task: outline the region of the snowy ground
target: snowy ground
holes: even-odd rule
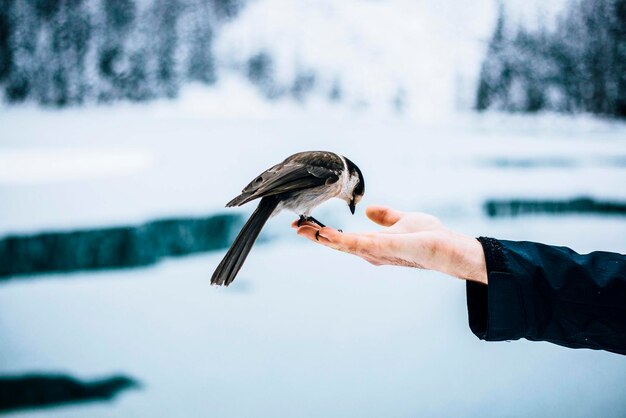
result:
[[[315,246],[294,236],[288,225],[293,215],[272,219],[269,230],[274,240],[256,247],[237,281],[228,289],[210,288],[207,282],[222,253],[213,253],[164,262],[154,267],[126,271],[44,276],[6,282],[0,286],[0,375],[30,372],[64,372],[84,379],[121,372],[142,381],[142,390],[129,391],[113,402],[14,414],[23,417],[198,416],[249,417],[332,416],[448,416],[487,417],[516,416],[621,417],[626,413],[623,391],[626,357],[588,350],[569,350],[543,342],[481,343],[467,328],[464,284],[435,273],[392,267],[375,268],[359,260]],[[109,109],[42,112],[25,108],[0,112],[0,234],[131,223],[168,215],[205,214],[218,211],[256,174],[294,151],[325,148],[346,154],[361,167],[366,177],[366,195],[354,218],[339,200],[319,209],[319,218],[348,230],[369,228],[362,209],[372,203],[432,212],[454,228],[470,234],[542,241],[570,246],[581,252],[602,249],[626,253],[626,221],[623,217],[545,216],[489,220],[480,211],[485,197],[567,198],[584,196],[626,201],[626,167],[609,163],[626,156],[626,125],[586,118],[481,116],[457,115],[444,122],[427,124],[386,117],[332,115],[316,111],[270,112],[247,118],[214,118],[161,104],[154,107],[118,107]],[[566,159],[575,163],[568,167],[500,168],[483,162],[499,159]]]
[[[457,114],[441,122],[423,123],[369,113],[353,115],[340,106],[298,107],[290,103],[269,105],[254,95],[233,102],[230,117],[210,117],[213,108],[202,109],[203,103],[215,103],[219,97],[243,96],[237,91],[222,90],[213,97],[190,97],[179,105],[164,103],[149,107],[119,106],[112,108],[44,112],[30,109],[0,110],[1,135],[0,146],[0,233],[136,222],[167,215],[203,214],[223,209],[223,205],[260,172],[289,155],[302,150],[329,149],[348,156],[361,167],[366,177],[365,204],[385,204],[405,209],[476,215],[486,197],[569,198],[585,194],[597,198],[618,199],[626,197],[626,170],[610,162],[626,158],[626,124],[581,117],[576,119],[549,115],[531,118],[518,116]],[[529,160],[564,159],[573,163],[574,167],[499,168],[488,163],[496,159]],[[339,201],[329,204],[327,212],[337,211],[342,223],[355,222]],[[236,106],[255,100],[258,106],[253,116],[241,117]],[[247,107],[240,114],[250,114]]]

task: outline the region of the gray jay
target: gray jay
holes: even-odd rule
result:
[[[294,154],[262,173],[243,189],[242,193],[227,203],[226,207],[240,206],[250,201],[261,198],[258,206],[246,223],[213,274],[211,280],[211,284],[228,286],[235,278],[250,251],[262,228],[269,218],[284,209],[289,209],[300,216],[298,224],[305,221],[314,222],[323,227],[324,225],[311,216],[312,210],[323,202],[335,197],[346,201],[352,214],[364,193],[364,180],[360,169],[347,158],[331,152],[319,151],[309,151]]]

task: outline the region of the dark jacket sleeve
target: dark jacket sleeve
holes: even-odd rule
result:
[[[484,249],[488,276],[488,285],[467,281],[467,300],[470,329],[481,339],[489,341],[513,340],[521,338],[537,341],[546,341],[572,348],[600,349],[626,355],[626,255],[607,252],[597,252],[581,255],[566,247],[551,246],[538,243],[507,241],[481,237],[480,241]]]

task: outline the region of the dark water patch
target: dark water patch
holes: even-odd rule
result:
[[[164,257],[185,255],[224,248],[228,246],[233,235],[243,222],[240,215],[228,214],[221,214],[202,218],[184,218],[157,220],[140,225],[65,232],[48,232],[27,236],[10,236],[0,240],[0,278],[21,275],[54,272],[68,272],[132,267],[152,265]]]
[[[622,156],[618,156],[612,157],[606,159],[607,162],[610,162],[610,166],[611,165],[618,167],[622,167],[626,168],[626,155]]]
[[[39,408],[53,407],[72,403],[102,401],[107,401],[112,399],[122,392],[130,389],[139,387],[139,383],[132,378],[122,375],[115,375],[97,380],[83,381],[66,375],[29,374],[17,376],[0,376],[0,412]]]
[[[602,201],[587,197],[581,197],[568,200],[530,199],[492,199],[485,202],[483,207],[486,214],[490,217],[510,217],[534,214],[590,214],[609,215],[626,216],[626,202],[606,201]]]
[[[580,165],[580,162],[574,159],[560,158],[512,158],[501,157],[480,161],[480,165],[502,168],[561,168],[571,168]]]
[[[522,158],[496,157],[496,158],[480,160],[477,164],[481,166],[500,168],[527,169],[540,168],[573,168],[593,166],[594,167],[609,167],[626,168],[626,156],[616,156],[612,157],[602,157],[591,159],[582,159],[558,157]]]

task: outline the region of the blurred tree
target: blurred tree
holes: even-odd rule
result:
[[[175,54],[178,42],[178,20],[181,8],[181,4],[179,0],[154,0],[152,7],[152,17],[154,24],[153,28],[152,39],[154,50],[154,55],[156,62],[154,72],[156,83],[157,96],[175,97],[179,89],[179,82]]]
[[[216,81],[215,61],[212,49],[214,33],[220,19],[232,18],[241,8],[242,2],[235,0],[0,0],[0,82],[6,101],[13,102],[31,99],[45,105],[60,106],[80,104],[88,100],[107,102],[121,100],[144,101],[159,96],[175,97],[182,83],[189,80],[210,84]]]
[[[503,7],[499,12],[497,24],[489,44],[487,54],[482,66],[476,98],[476,109],[481,110],[493,107],[513,111],[535,111],[543,109],[566,111],[584,111],[621,117],[625,117],[624,104],[626,100],[626,23],[625,0],[579,1],[571,2],[566,11],[558,20],[555,31],[549,33],[544,27],[532,32],[520,27],[515,36],[508,36],[505,30]]]
[[[582,29],[587,36],[582,46],[582,62],[584,66],[582,76],[584,81],[583,88],[583,95],[587,110],[596,113],[606,113],[606,73],[611,71],[607,49],[609,48],[606,27],[609,22],[606,18],[605,13],[605,5],[608,1],[598,1],[596,2],[581,2],[577,5],[583,18],[582,20],[583,24]]]
[[[154,97],[155,93],[152,91],[146,67],[147,59],[147,50],[144,48],[139,48],[131,53],[129,59],[129,69],[127,75],[124,79],[124,97],[132,101],[145,101]]]
[[[212,0],[214,7],[215,13],[218,19],[227,19],[235,17],[240,10],[243,6],[243,0]]]
[[[272,77],[273,65],[271,56],[265,52],[261,52],[249,58],[247,65],[247,76],[250,81],[254,84],[261,84],[265,82]]]
[[[395,94],[392,101],[393,108],[396,113],[400,114],[404,112],[407,106],[407,96],[406,91],[402,86],[398,86]]]
[[[477,94],[476,105],[476,110],[484,110],[491,106],[496,100],[496,95],[507,96],[510,83],[510,70],[504,56],[506,46],[505,43],[505,17],[503,4],[499,2],[498,15],[495,30],[489,42],[486,58],[483,62],[481,69]]]
[[[582,23],[580,20],[580,15],[574,8],[570,8],[564,16],[558,19],[557,24],[557,28],[554,35],[555,41],[550,44],[548,54],[554,58],[558,73],[554,82],[560,86],[563,94],[561,109],[557,109],[571,112],[582,109],[583,100],[582,95],[582,80],[580,76],[582,69],[582,57],[580,45],[584,42],[586,35],[580,31]]]
[[[190,80],[202,82],[206,84],[212,84],[216,82],[216,77],[214,57],[212,52],[213,32],[212,23],[213,19],[211,8],[213,0],[198,0],[192,4],[190,12],[190,18],[192,27],[189,41],[189,53],[187,63],[187,75]]]
[[[297,72],[297,73],[290,90],[291,95],[298,101],[300,102],[304,101],[306,97],[315,86],[316,78],[315,73],[311,70],[301,70]]]
[[[38,17],[44,21],[52,19],[58,11],[61,6],[62,0],[32,0],[31,3],[33,3]]]
[[[11,70],[12,64],[11,35],[13,28],[13,0],[0,0],[0,82],[7,78]]]
[[[529,32],[521,27],[512,41],[517,53],[513,55],[509,65],[512,70],[512,77],[521,89],[518,102],[509,102],[508,106],[513,110],[531,112],[536,112],[543,109],[549,105],[550,101],[548,96],[556,70],[549,53],[550,37],[547,31],[541,29],[534,33]]]
[[[35,72],[35,57],[37,49],[37,34],[39,25],[37,13],[31,2],[21,1],[17,1],[9,5],[8,14],[11,18],[12,25],[9,27],[11,34],[9,32],[11,65],[10,70],[6,75],[5,97],[8,101],[13,102],[23,101],[28,98],[31,93]]]
[[[133,95],[126,79],[130,76],[128,72],[128,53],[127,42],[133,30],[137,13],[137,9],[133,0],[103,0],[100,5],[101,13],[104,17],[101,32],[98,38],[98,73],[100,77],[98,100],[104,102],[108,102]],[[135,79],[133,89],[137,88],[138,81]]]
[[[57,8],[53,18],[49,22],[51,26],[51,55],[47,65],[52,73],[51,102],[58,106],[63,106],[69,104],[78,104],[84,101],[88,86],[85,76],[85,58],[88,50],[92,29],[89,15],[86,9],[84,0],[61,0],[56,3]]]
[[[274,80],[274,64],[271,55],[264,51],[262,51],[252,56],[248,61],[246,67],[246,75],[251,82],[259,88],[266,98],[271,99],[275,99],[279,97],[283,94],[283,90],[277,86]]]
[[[337,77],[332,83],[328,96],[329,100],[335,102],[340,101],[342,98],[343,94],[340,81]]]
[[[612,29],[612,34],[615,39],[614,49],[615,59],[615,90],[616,88],[615,115],[626,118],[626,0],[616,0],[615,5],[614,14],[615,18]]]

